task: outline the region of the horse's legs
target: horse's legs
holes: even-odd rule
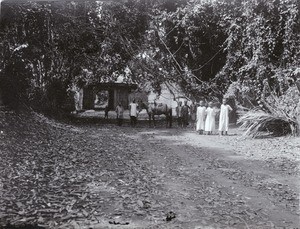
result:
[[[166,128],[170,127],[169,126],[169,114],[166,113],[165,115],[166,117]]]
[[[170,129],[172,126],[172,109],[170,109],[167,113],[166,117],[167,115],[167,124]]]
[[[149,119],[149,127],[151,127],[151,115],[152,114],[148,113]]]

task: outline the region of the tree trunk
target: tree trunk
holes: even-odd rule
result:
[[[0,106],[4,105],[3,104],[2,97],[2,92],[0,87]]]
[[[296,85],[298,89],[299,93],[300,91],[300,81],[299,79],[296,83]]]
[[[297,105],[296,112],[296,121],[297,121],[296,125],[297,131],[296,129],[296,133],[299,137],[300,133],[300,100],[299,100]],[[300,88],[298,88],[299,90],[300,92]]]

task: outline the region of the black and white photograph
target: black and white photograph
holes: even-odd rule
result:
[[[300,0],[0,0],[0,229],[300,229]]]

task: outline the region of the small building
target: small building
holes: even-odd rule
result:
[[[102,109],[101,108],[101,104],[103,106],[108,106],[109,110],[114,110],[118,103],[121,102],[124,108],[127,109],[129,105],[130,100],[129,99],[129,94],[133,91],[137,89],[137,85],[133,84],[113,82],[108,82],[106,83],[96,83],[88,85],[83,88],[83,109],[86,110],[95,109],[97,105],[98,101],[100,102],[98,108]]]

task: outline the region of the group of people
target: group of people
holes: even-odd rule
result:
[[[137,123],[138,109],[138,104],[137,104],[134,99],[129,105],[129,113],[131,126],[135,127]],[[117,106],[115,111],[116,111],[117,119],[117,123],[120,127],[122,125],[124,116],[124,107],[123,107],[121,102],[119,102]]]
[[[213,102],[209,102],[207,108],[204,101],[200,101],[199,106],[194,101],[189,107],[186,100],[183,105],[181,101],[178,102],[178,106],[176,108],[178,127],[187,127],[190,121],[192,126],[200,135],[205,133],[209,135],[214,133],[216,130],[216,117],[219,113],[219,129],[220,135],[227,134],[229,126],[229,114],[232,110],[231,106],[227,104],[227,100],[223,99],[221,107],[219,108],[215,107]],[[131,126],[135,127],[137,123],[138,109],[138,104],[133,100],[129,105],[129,113]],[[117,123],[120,127],[123,122],[124,113],[124,109],[121,103],[119,102],[116,108],[117,119]]]
[[[191,124],[200,135],[206,133],[209,135],[214,133],[216,129],[216,117],[219,113],[219,129],[220,135],[227,135],[229,126],[229,114],[233,109],[227,104],[227,100],[224,98],[222,104],[220,108],[215,107],[213,102],[209,102],[206,108],[204,101],[200,101],[199,106],[194,102],[188,107],[186,100],[183,106],[181,100],[176,108],[178,127],[187,127],[190,119]]]

